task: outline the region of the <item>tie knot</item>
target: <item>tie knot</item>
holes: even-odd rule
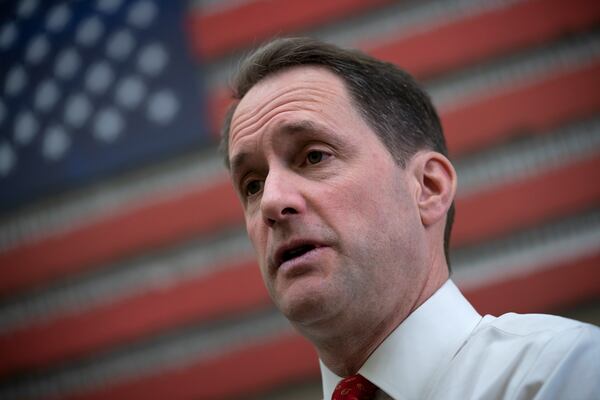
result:
[[[332,400],[369,400],[373,399],[377,390],[376,386],[361,375],[354,375],[345,378],[341,381],[337,385],[332,396]]]

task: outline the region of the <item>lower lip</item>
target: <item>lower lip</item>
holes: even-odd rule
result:
[[[278,269],[282,273],[301,273],[305,268],[313,265],[320,260],[319,259],[326,247],[317,247],[303,254],[302,255],[286,261],[282,263]]]

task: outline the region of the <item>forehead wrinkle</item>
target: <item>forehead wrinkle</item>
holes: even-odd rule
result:
[[[283,88],[273,95],[269,101],[255,109],[243,108],[238,108],[234,116],[234,122],[232,127],[231,142],[232,147],[236,141],[248,135],[246,131],[251,130],[255,132],[263,128],[267,122],[276,115],[286,111],[298,111],[303,110],[312,111],[316,111],[320,110],[319,105],[323,103],[324,98],[330,97],[332,100],[338,97],[339,93],[334,90],[323,88],[301,87],[297,87],[291,89]],[[297,97],[290,101],[288,97],[297,95],[298,92],[302,92],[302,96]],[[293,107],[297,103],[301,103],[303,107]],[[282,107],[289,108],[282,110]]]
[[[283,94],[276,93],[270,101],[255,109],[246,110],[242,107],[237,110],[236,114],[242,114],[241,122],[234,124],[236,125],[240,125],[239,130],[243,129],[257,120],[261,119],[272,111],[276,111],[279,106],[288,103],[292,104],[298,102],[307,101],[310,103],[318,103],[322,102],[323,94],[329,94],[333,99],[336,95],[335,91],[329,90],[301,87],[289,90],[284,88],[281,91],[287,92]],[[301,92],[304,95],[290,102],[288,98],[296,94],[297,92]],[[247,117],[243,119],[243,114],[248,114]]]
[[[292,111],[299,110],[299,108],[288,107],[291,109],[283,110],[278,110],[273,112],[275,120],[269,115],[265,115],[263,122],[259,121],[260,126],[253,132],[261,129],[266,125],[265,129],[273,130],[274,134],[281,133],[309,132],[315,130],[321,124],[316,124],[309,120],[305,119],[298,121],[285,118],[285,114]],[[238,151],[233,154],[231,158],[231,170],[234,172],[243,167],[245,163],[252,154],[252,151],[246,151],[245,146],[255,146],[251,144],[248,145],[240,144],[236,147]],[[243,131],[241,131],[232,142],[231,148],[233,152],[233,147],[236,143],[245,142],[245,139],[253,136],[252,133],[243,134]],[[310,109],[311,108],[303,107],[302,110]],[[267,127],[273,123],[273,127]],[[251,127],[246,128],[248,131]],[[318,110],[315,106],[314,110]]]

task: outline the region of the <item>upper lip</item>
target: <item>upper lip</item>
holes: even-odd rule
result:
[[[281,245],[277,247],[273,258],[275,270],[283,263],[285,253],[291,250],[304,246],[313,246],[316,248],[323,247],[324,245],[317,241],[309,239],[295,239]]]

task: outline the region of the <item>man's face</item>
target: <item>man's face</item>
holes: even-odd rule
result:
[[[322,67],[303,66],[282,71],[263,80],[253,87],[240,102],[231,122],[229,154],[233,182],[244,208],[247,231],[257,253],[261,272],[269,292],[279,309],[299,327],[311,327],[351,318],[365,318],[365,322],[380,323],[392,313],[410,305],[401,304],[416,290],[415,282],[422,276],[417,265],[423,264],[422,227],[416,203],[417,183],[410,172],[410,160],[405,170],[398,166],[380,140],[364,121],[353,104],[340,78]]]

